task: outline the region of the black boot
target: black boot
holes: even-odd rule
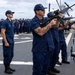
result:
[[[62,65],[62,63],[58,61],[57,62],[56,64],[61,65]]]
[[[9,69],[13,72],[15,72],[17,70],[10,68]]]
[[[55,73],[60,73],[60,71],[58,69],[54,68],[50,70]]]
[[[13,74],[13,73],[9,68],[9,64],[4,65],[5,67],[5,71],[4,72],[8,74]]]
[[[10,65],[8,64],[3,65],[5,66],[5,71],[4,72],[8,74],[13,74],[13,73],[9,68]]]
[[[13,72],[9,69],[5,69],[4,73],[5,72],[7,74],[13,74]]]
[[[55,73],[50,70],[47,74],[50,75],[57,75]]]
[[[62,63],[66,64],[70,64],[70,62],[66,60],[63,60]]]

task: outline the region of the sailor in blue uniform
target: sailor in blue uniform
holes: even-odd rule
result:
[[[60,45],[60,49],[62,52],[62,63],[70,64],[68,63],[71,63],[67,61],[67,47],[64,34],[64,29],[62,28],[63,29],[59,29],[59,39]]]
[[[59,39],[58,28],[56,27],[57,25],[51,29],[51,31],[52,35],[55,48],[54,49],[52,56],[52,61],[51,59],[52,62],[51,67],[51,71],[56,73],[60,73],[60,71],[55,68],[55,66],[58,60],[59,52],[60,51],[59,48],[60,44],[59,46]]]
[[[33,42],[32,46],[33,60],[33,74],[31,75],[46,75],[47,74],[50,62],[50,50],[51,52],[54,48],[54,45],[52,37],[50,30],[50,27],[51,29],[53,25],[56,24],[56,19],[54,19],[48,24],[44,27],[40,27],[40,23],[41,25],[45,20],[46,22],[46,18],[43,17],[45,13],[45,6],[44,8],[41,4],[37,4],[34,8],[35,16],[31,21],[30,24],[31,22],[31,27],[33,35]]]
[[[27,32],[29,33],[31,31],[30,28],[30,20],[27,20]]]
[[[1,27],[2,23],[4,20],[5,19],[1,19],[0,22],[0,34],[1,32]]]
[[[67,60],[67,45],[66,44],[64,32],[65,28],[67,28],[67,26],[69,23],[69,21],[68,21],[63,25],[64,24],[60,23],[58,30],[59,28],[59,37],[60,49],[62,52],[62,56],[61,54],[62,58],[62,63],[69,64],[71,63],[68,61]]]
[[[19,34],[19,24],[18,20],[15,20],[14,25],[14,32],[17,34]]]
[[[53,51],[51,57],[52,55],[51,60],[49,70],[48,72],[52,72],[52,73],[51,75],[56,75],[54,74],[53,73],[59,73],[61,72],[59,70],[55,68],[55,66],[58,60],[59,52],[60,51],[59,48],[60,44],[59,46],[59,34],[58,33],[59,21],[57,21],[56,25],[55,25],[50,29],[51,31],[52,36],[54,45],[55,47]],[[46,15],[49,16],[53,14],[53,12],[51,12]],[[59,17],[59,14],[58,15]]]
[[[5,68],[5,71],[4,72],[8,74],[12,74],[15,70],[11,68],[10,69],[10,64],[13,58],[14,54],[14,26],[12,20],[14,12],[13,12],[9,10],[7,10],[5,14],[7,18],[6,21],[5,19],[1,26],[1,33],[3,38],[2,43],[3,41],[3,54],[4,60],[3,60]]]
[[[27,20],[25,20],[24,23],[24,32],[27,32]]]
[[[19,27],[19,32],[22,33],[23,32],[22,27],[22,19],[19,20],[20,29]]]

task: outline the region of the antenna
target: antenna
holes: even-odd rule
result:
[[[59,0],[56,0],[57,4],[59,8],[60,9],[61,9],[60,5],[58,1]]]
[[[65,2],[64,2],[67,7],[69,7],[69,5]],[[71,7],[70,9],[73,11],[73,9]]]
[[[61,5],[61,0],[60,1],[60,10],[62,10]]]
[[[49,2],[49,11],[50,13],[50,8],[51,4]]]

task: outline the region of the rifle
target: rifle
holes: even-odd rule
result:
[[[67,7],[61,10],[60,13],[64,14],[65,13],[70,9],[71,9],[71,7],[75,6],[75,4],[72,5]]]
[[[40,25],[41,27],[45,27],[48,23],[50,23],[51,20],[56,18],[58,20],[62,19],[61,18],[53,12],[49,12],[47,15],[47,17],[46,21],[45,21],[41,24]],[[58,13],[58,9],[56,12]]]
[[[71,29],[71,27],[74,23],[75,25],[75,21],[71,21],[73,22],[68,24],[68,29],[67,30]]]
[[[42,27],[46,26],[49,22],[50,23],[51,20],[55,18],[59,21],[62,21],[63,24],[62,18],[61,18],[57,15],[59,12],[59,10],[57,10],[53,12],[49,12],[47,15],[47,20],[41,24],[39,25]]]
[[[71,21],[73,22],[74,25],[75,23],[75,21]]]
[[[69,20],[75,18],[75,17],[64,17],[61,19],[65,20]]]
[[[52,18],[53,19],[57,17],[54,17],[50,18],[46,18],[48,19],[41,24],[40,23],[40,27],[44,27],[51,22]]]
[[[42,27],[43,27],[47,25],[49,23],[50,23],[51,20],[55,18],[58,18],[56,19],[64,25],[64,23],[63,19],[58,16],[58,14],[63,13],[61,14],[65,14],[71,7],[75,6],[75,4],[74,4],[70,6],[65,8],[60,11],[59,10],[59,9],[53,12],[50,12],[47,14],[48,20],[47,20],[43,23],[39,25]]]

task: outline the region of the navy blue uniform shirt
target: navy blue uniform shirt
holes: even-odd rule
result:
[[[19,27],[19,22],[14,22],[14,27],[17,28]]]
[[[1,21],[0,23],[0,29],[1,27]]]
[[[23,21],[22,20],[20,21],[19,22],[21,28],[22,26]]]
[[[8,42],[9,44],[10,42],[10,44],[14,42],[14,26],[13,22],[8,20],[7,18],[6,21],[5,19],[1,26],[1,28],[2,28],[6,29],[5,36],[6,34],[6,38]]]
[[[48,32],[47,30],[47,34],[46,32],[43,36],[40,36],[36,33],[33,31],[37,28],[41,26],[39,25],[44,22],[45,20],[46,22],[46,18],[40,19],[42,20],[38,19],[36,16],[31,20],[30,24],[31,22],[31,27],[33,35],[33,46],[32,44],[33,48],[32,46],[32,52],[47,52],[49,50],[53,50],[54,49],[54,45],[51,33],[50,29]]]
[[[59,30],[59,41],[65,41],[64,30],[63,28],[63,30]]]
[[[59,41],[59,39],[58,28],[54,27],[51,29],[53,39],[57,41],[58,43]]]

